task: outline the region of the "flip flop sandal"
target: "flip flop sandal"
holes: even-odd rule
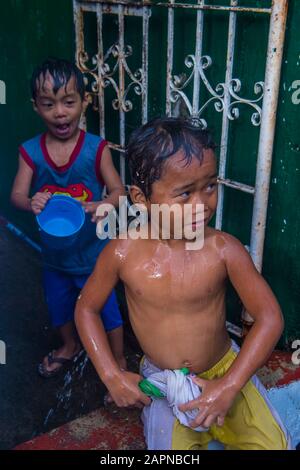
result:
[[[47,357],[49,366],[50,365],[55,364],[59,364],[60,366],[50,371],[48,371],[43,363],[38,364],[38,372],[42,377],[47,378],[53,377],[63,370],[68,365],[72,363],[82,354],[84,350],[82,348],[80,351],[75,354],[70,358],[56,357],[53,356],[54,351],[50,352]]]

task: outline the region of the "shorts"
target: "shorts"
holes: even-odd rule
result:
[[[88,279],[89,275],[75,275],[56,270],[43,269],[43,284],[45,297],[52,326],[59,327],[64,325],[74,319],[74,313],[76,302],[81,290]],[[101,312],[101,318],[106,331],[110,331],[119,327],[123,324],[121,314],[118,305],[115,291],[113,290],[107,300]]]
[[[174,416],[166,399],[155,399],[150,406],[144,408],[142,417],[147,445],[149,450],[206,450],[211,441],[221,442],[226,450],[283,450],[291,449],[291,441],[287,431],[275,409],[270,402],[266,390],[255,375],[237,395],[232,406],[226,415],[224,425],[220,427],[213,423],[208,431],[198,432],[189,427],[183,426]],[[210,369],[199,375],[202,379],[210,380],[222,377],[230,367],[237,355],[239,348],[233,343],[231,347],[221,360]],[[157,367],[152,365],[148,359],[141,364],[141,373],[146,377],[157,371]]]

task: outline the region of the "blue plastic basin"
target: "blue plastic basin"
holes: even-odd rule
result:
[[[85,213],[81,204],[71,197],[62,195],[53,195],[47,203],[43,211],[38,215],[36,217],[39,227],[42,241],[45,246],[50,249],[61,250],[72,246],[76,240],[79,232],[83,225],[85,220]]]

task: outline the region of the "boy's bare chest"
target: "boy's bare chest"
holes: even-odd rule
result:
[[[48,145],[48,149],[49,155],[52,161],[58,166],[63,166],[69,163],[71,155],[73,150],[74,144],[69,144],[71,145],[65,145],[61,146],[55,145]]]
[[[205,299],[217,293],[224,284],[226,277],[226,270],[223,262],[216,257],[194,256],[185,256],[166,259],[162,259],[154,257],[149,259],[141,257],[135,263],[134,267],[125,271],[123,279],[133,296],[147,300],[160,300],[167,299],[181,302],[184,300],[191,302],[201,299]]]

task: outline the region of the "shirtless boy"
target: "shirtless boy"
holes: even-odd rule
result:
[[[256,269],[244,246],[233,236],[208,226],[217,207],[217,175],[214,145],[208,132],[203,131],[183,119],[165,118],[152,121],[138,129],[132,135],[126,152],[132,179],[130,194],[133,202],[141,204],[147,209],[151,227],[151,204],[192,204],[193,212],[192,227],[196,228],[202,221],[197,219],[196,204],[204,204],[204,246],[198,250],[186,250],[186,239],[174,239],[171,229],[170,239],[151,239],[149,230],[149,239],[134,239],[130,238],[112,240],[100,254],[94,271],[84,287],[76,308],[76,324],[83,343],[100,377],[107,387],[115,403],[122,408],[133,405],[150,409],[151,400],[139,388],[140,375],[120,370],[110,349],[98,311],[119,279],[124,283],[131,324],[146,358],[147,366],[156,370],[187,368],[198,376],[193,380],[202,390],[201,397],[180,406],[181,411],[199,409],[198,415],[188,427],[183,426],[174,418],[161,444],[159,428],[151,447],[157,449],[204,449],[213,438],[223,443],[226,449],[289,449],[288,435],[276,412],[269,403],[263,387],[253,374],[265,363],[281,335],[283,324],[281,310],[269,286]],[[229,279],[245,307],[254,319],[254,324],[240,350],[231,341],[226,330],[225,291]],[[198,432],[193,429],[201,425],[209,430],[205,432]]]

